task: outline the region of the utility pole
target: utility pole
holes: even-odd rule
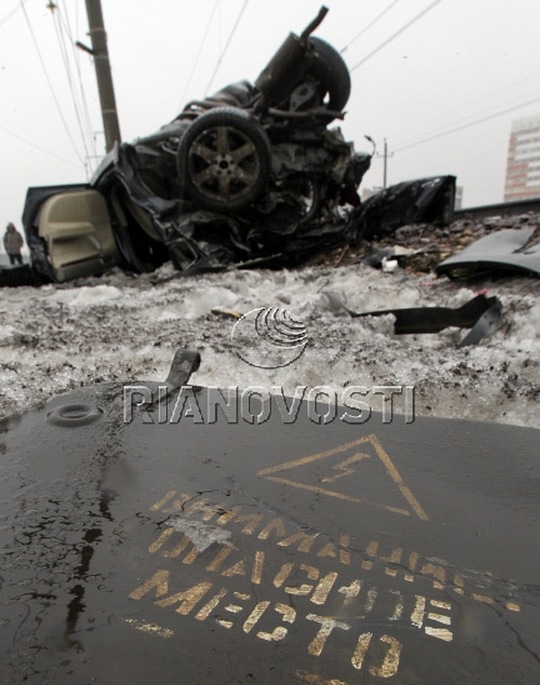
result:
[[[388,149],[386,137],[384,140],[383,155],[377,154],[378,157],[383,157],[383,189],[386,189],[387,185],[387,162],[388,158],[393,156],[394,153],[388,153]]]
[[[383,151],[384,158],[383,179],[383,188],[386,189],[387,185],[387,166],[388,152],[387,141],[385,137],[384,142],[384,153]]]
[[[118,116],[117,112],[105,31],[100,0],[85,0],[92,47],[91,49],[77,41],[78,46],[91,54],[94,60],[105,135],[106,151],[109,152],[113,147],[115,142],[121,142],[121,137]]]

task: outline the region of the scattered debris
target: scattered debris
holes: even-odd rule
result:
[[[459,343],[458,347],[476,344],[493,333],[500,321],[502,314],[502,305],[498,297],[487,297],[482,293],[457,309],[445,307],[427,307],[401,308],[362,312],[357,312],[350,309],[336,292],[329,291],[325,293],[333,307],[343,309],[354,318],[391,315],[395,316],[394,331],[396,335],[427,333],[437,333],[449,327],[472,328],[471,332]]]
[[[217,316],[220,316],[224,318],[228,318],[239,319],[243,316],[241,313],[235,310],[232,310],[219,307],[215,307],[211,309],[211,313]]]
[[[372,266],[378,268],[382,268],[389,260],[398,262],[400,257],[409,256],[420,252],[411,249],[398,246],[392,247],[380,247],[376,248],[363,259],[361,263],[368,266]]]

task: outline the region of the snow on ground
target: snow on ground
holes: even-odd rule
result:
[[[164,380],[177,347],[200,349],[203,364],[190,381],[204,386],[282,386],[288,395],[298,386],[330,386],[339,394],[349,386],[415,385],[416,415],[456,417],[540,427],[540,280],[532,278],[507,278],[473,287],[461,287],[446,279],[397,271],[387,274],[359,264],[335,268],[310,266],[294,270],[233,271],[186,278],[176,277],[168,264],[156,274],[135,277],[116,270],[100,278],[91,278],[68,284],[28,288],[2,289],[0,308],[0,416],[19,413],[59,393],[101,381]],[[459,306],[475,295],[481,287],[500,297],[504,308],[503,322],[492,338],[475,347],[456,348],[465,332],[450,328],[438,334],[395,336],[391,317],[354,319],[332,307],[324,291],[342,293],[350,308],[358,311],[417,306]],[[273,370],[252,367],[237,356],[231,337],[234,320],[210,313],[216,306],[245,313],[262,306],[282,306],[306,324],[310,342],[301,358],[286,367]],[[375,410],[381,409],[381,396],[370,396]],[[404,409],[396,395],[396,410]]]

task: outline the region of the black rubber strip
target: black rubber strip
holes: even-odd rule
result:
[[[342,307],[354,318],[373,316],[381,316],[391,314],[395,316],[394,333],[399,334],[438,333],[448,327],[469,328],[473,329],[459,345],[459,347],[475,343],[493,332],[502,315],[502,306],[497,297],[487,297],[483,294],[477,296],[457,309],[445,307],[423,307],[381,310],[366,312],[356,312],[347,308],[344,304],[335,294],[331,294],[331,300]]]

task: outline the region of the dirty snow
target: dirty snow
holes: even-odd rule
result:
[[[164,380],[177,347],[200,349],[202,366],[191,380],[196,384],[218,386],[282,386],[287,394],[293,394],[296,386],[331,386],[338,394],[351,385],[415,385],[416,415],[456,417],[540,427],[540,279],[508,278],[465,287],[425,274],[406,273],[402,268],[387,274],[358,263],[336,268],[312,266],[291,270],[236,271],[179,278],[168,264],[157,273],[135,277],[117,270],[99,278],[84,279],[76,283],[29,288],[2,289],[0,312],[0,416],[19,413],[59,393],[101,381]],[[501,299],[504,309],[503,323],[491,339],[478,346],[456,349],[465,332],[450,328],[439,334],[398,336],[393,333],[392,316],[357,320],[333,308],[324,291],[334,291],[345,297],[350,308],[358,311],[416,306],[460,306],[484,288]],[[230,335],[235,321],[210,312],[219,307],[244,313],[262,306],[283,307],[305,323],[310,340],[303,356],[287,367],[267,370],[249,366],[236,355]],[[383,399],[371,397],[374,410]]]

